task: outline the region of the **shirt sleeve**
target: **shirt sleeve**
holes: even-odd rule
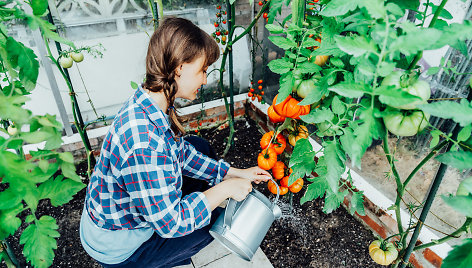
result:
[[[195,192],[181,198],[181,190],[176,188],[176,184],[180,178],[174,174],[174,163],[170,157],[164,154],[156,152],[150,149],[136,149],[133,153],[122,165],[122,171],[125,187],[129,193],[132,203],[141,214],[139,216],[144,218],[161,237],[166,238],[178,237],[186,235],[209,224],[211,216],[211,209],[205,195],[200,192]]]
[[[183,175],[197,179],[201,179],[209,182],[210,185],[215,185],[221,182],[227,173],[230,167],[228,163],[222,160],[217,161],[203,154],[196,150],[194,146],[188,142],[189,141],[184,140],[184,154]]]

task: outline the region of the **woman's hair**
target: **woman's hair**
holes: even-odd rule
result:
[[[168,103],[168,112],[171,123],[171,128],[178,137],[186,133],[179,121],[175,110],[173,107],[176,94],[178,90],[178,86],[175,80],[176,73],[176,69],[184,63],[191,63],[199,57],[203,56],[205,60],[203,66],[204,68],[209,66],[217,60],[220,52],[217,43],[206,33],[186,18],[164,18],[160,23],[158,28],[153,34],[149,43],[146,59],[146,79],[142,86],[153,92],[158,92],[163,91]]]

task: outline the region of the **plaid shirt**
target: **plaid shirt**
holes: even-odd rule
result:
[[[92,220],[98,227],[111,230],[147,228],[152,228],[162,237],[166,238],[183,236],[210,223],[211,210],[204,194],[200,192],[195,192],[183,197],[181,192],[182,176],[187,176],[208,181],[212,185],[219,183],[226,174],[229,168],[228,164],[222,160],[216,161],[200,153],[189,143],[182,138],[175,141],[173,132],[168,121],[168,116],[161,111],[157,105],[140,86],[135,94],[131,97],[117,115],[103,143],[100,157],[96,165],[88,186],[85,201],[87,213]]]

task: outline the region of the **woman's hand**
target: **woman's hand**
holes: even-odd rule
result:
[[[239,169],[231,167],[230,168],[225,179],[227,179],[226,177],[230,178],[234,178],[236,177],[248,179],[248,180],[253,181],[258,184],[263,181],[267,181],[272,177],[268,171],[264,170],[257,166],[245,169]]]
[[[225,185],[228,195],[228,196],[237,201],[241,201],[245,199],[248,194],[252,191],[252,185],[250,180],[243,178],[232,178],[223,182]]]

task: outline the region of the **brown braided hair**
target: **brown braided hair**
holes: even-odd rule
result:
[[[184,63],[191,63],[199,57],[204,56],[204,62],[203,67],[206,68],[217,60],[220,54],[218,45],[209,35],[187,19],[170,17],[162,20],[158,28],[151,37],[148,48],[146,59],[146,75],[143,87],[150,91],[155,92],[163,91],[168,103],[168,112],[171,123],[171,128],[177,136],[185,135],[185,131],[178,119],[174,106],[175,96],[178,90],[178,86],[175,80],[176,70]]]

